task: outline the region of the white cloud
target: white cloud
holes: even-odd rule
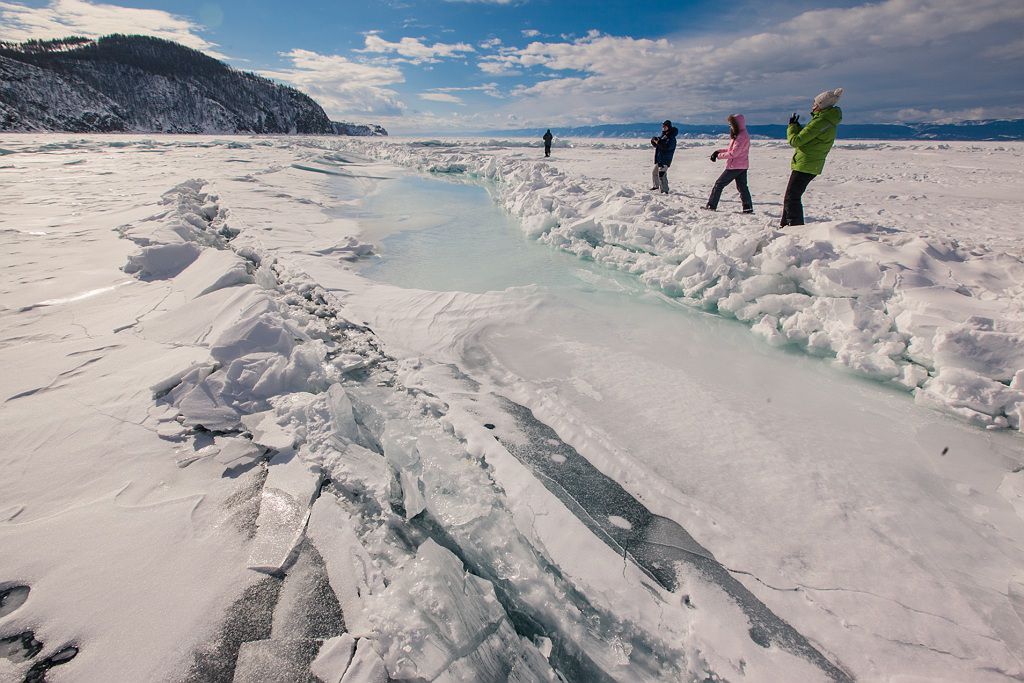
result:
[[[531,37],[535,37],[540,35],[540,31],[535,29],[526,29],[521,31],[521,34],[525,37],[529,38]]]
[[[523,72],[510,64],[510,63],[499,58],[486,57],[478,62],[478,68],[482,71],[492,76],[509,76],[519,74]]]
[[[911,108],[898,110],[892,113],[892,120],[900,122],[915,122],[954,123],[966,120],[1001,119],[1012,118],[1020,118],[1020,108],[998,107],[978,107],[963,109],[951,110],[934,108],[927,110]]]
[[[498,88],[498,83],[492,82],[475,86],[451,87],[446,87],[434,88],[430,91],[441,93],[466,92],[479,92],[495,98],[503,97]]]
[[[1024,3],[1019,0],[888,0],[856,7],[806,11],[755,33],[654,40],[604,35],[593,31],[581,38],[559,42],[539,42],[479,58],[478,69],[493,76],[532,71],[541,78],[512,92],[518,102],[510,106],[525,120],[572,122],[692,116],[703,119],[731,111],[764,112],[776,117],[796,106],[808,108],[813,95],[826,88],[841,86],[847,89],[846,102],[863,112],[894,112],[900,109],[967,111],[986,104],[983,99],[997,97],[995,104],[1006,104],[1006,85],[1020,78],[1011,59],[996,59],[985,51],[1006,44],[1014,52],[1024,27]],[[1012,105],[1024,114],[1019,88]]]
[[[464,105],[464,102],[460,98],[449,93],[441,92],[429,92],[418,95],[421,99],[438,102]]]
[[[225,58],[217,50],[215,44],[197,34],[203,27],[184,17],[160,10],[130,8],[107,4],[92,3],[81,0],[52,0],[43,7],[32,7],[19,3],[0,1],[0,40],[20,42],[30,39],[50,39],[77,35],[96,37],[117,33],[150,35],[176,42],[218,58]]]
[[[373,116],[399,116],[407,109],[396,92],[386,86],[402,83],[405,79],[400,70],[394,67],[365,64],[351,61],[341,55],[324,55],[303,49],[295,49],[281,55],[291,61],[291,67],[277,70],[266,70],[259,72],[264,76],[290,84],[311,95],[334,118],[345,118]]]
[[[480,48],[485,49],[493,49],[501,46],[503,41],[499,38],[495,37],[487,40],[482,41],[478,44]]]
[[[399,55],[412,64],[431,63],[436,63],[442,58],[458,57],[463,53],[475,52],[473,46],[466,43],[457,43],[453,44],[439,43],[427,45],[417,38],[403,37],[397,42],[388,42],[375,33],[370,33],[365,36],[365,47],[357,52],[383,54],[393,53]]]

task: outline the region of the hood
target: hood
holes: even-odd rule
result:
[[[667,132],[668,136],[673,138],[677,136],[678,132],[678,128],[674,126],[671,126],[668,130]]]
[[[745,130],[745,116],[742,114],[734,114],[728,118],[735,120],[739,131]]]
[[[811,116],[818,116],[825,119],[834,125],[837,125],[842,119],[842,114],[841,110],[837,105],[829,108],[821,110]]]

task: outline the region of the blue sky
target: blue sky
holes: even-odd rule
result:
[[[146,33],[172,39],[309,92],[335,119],[382,123],[392,131],[409,133],[660,120],[711,123],[731,112],[745,112],[752,123],[782,122],[792,110],[806,111],[813,95],[827,88],[845,87],[844,110],[849,121],[959,120],[967,118],[1024,117],[1024,81],[1018,71],[1024,57],[1024,0],[824,0],[820,2],[780,2],[676,0],[582,2],[550,0],[382,0],[284,3],[267,0],[90,2],[86,0],[0,1],[0,39],[17,40],[79,34]]]

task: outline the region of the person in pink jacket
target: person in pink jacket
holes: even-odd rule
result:
[[[749,153],[750,141],[748,132],[745,126],[745,117],[741,114],[733,114],[727,118],[730,128],[731,141],[727,149],[715,150],[710,157],[711,162],[715,162],[719,159],[726,159],[727,163],[724,171],[717,180],[713,187],[707,203],[703,208],[712,211],[716,211],[723,189],[735,181],[742,201],[742,213],[753,213],[752,201],[747,182],[747,174],[749,166]]]

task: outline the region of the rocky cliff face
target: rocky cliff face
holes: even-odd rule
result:
[[[18,44],[0,44],[0,131],[23,131],[305,134],[387,135],[382,127],[333,123],[319,105],[307,95],[251,73],[238,71],[204,54],[172,42],[150,37],[116,35],[94,40],[78,38]]]

